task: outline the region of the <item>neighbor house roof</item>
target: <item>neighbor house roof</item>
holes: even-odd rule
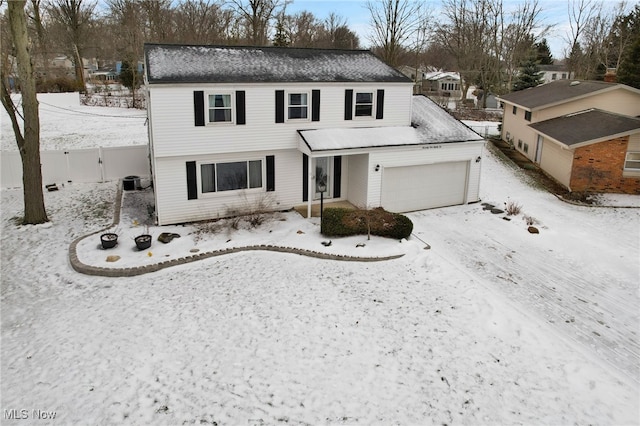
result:
[[[268,47],[213,46],[190,45],[145,44],[146,73],[148,83],[223,83],[250,82],[392,82],[411,83],[410,79],[382,61],[369,51],[357,50],[315,49]]]
[[[640,119],[596,109],[587,110],[531,124],[529,126],[539,133],[569,147],[575,147],[600,142],[633,133],[640,132]]]
[[[616,88],[625,88],[631,90],[637,90],[627,86],[615,83],[609,83],[598,81],[580,81],[576,80],[562,79],[523,90],[510,93],[499,97],[499,100],[512,104],[518,105],[530,110],[535,110],[553,104],[558,104],[579,98],[585,97],[597,92],[612,90]]]
[[[417,95],[412,97],[412,125],[399,127],[341,128],[335,128],[312,130],[302,130],[298,131],[309,152],[355,149],[406,146],[411,145],[434,144],[479,141],[485,140],[461,122],[456,119],[427,97],[421,95]]]
[[[460,80],[460,75],[456,72],[447,72],[437,71],[433,71],[431,72],[427,72],[423,74],[423,79],[428,80],[436,81],[445,78]]]

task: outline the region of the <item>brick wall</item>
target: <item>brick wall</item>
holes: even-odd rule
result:
[[[571,175],[570,186],[571,190],[581,192],[585,191],[594,192],[640,194],[640,178],[623,178],[623,171],[629,136],[623,137],[581,147],[575,150]]]

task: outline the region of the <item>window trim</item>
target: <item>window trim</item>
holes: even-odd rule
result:
[[[198,198],[217,197],[232,195],[237,196],[238,193],[243,192],[251,192],[253,193],[266,191],[266,157],[251,157],[244,159],[226,159],[218,161],[209,160],[196,161],[196,181]],[[219,182],[216,165],[220,164],[246,162],[247,171],[247,187],[249,184],[250,178],[249,173],[250,167],[249,163],[255,161],[260,161],[261,173],[261,186],[253,188],[243,188],[219,191],[217,187]],[[214,164],[215,176],[215,191],[203,192],[202,177],[202,165]]]
[[[625,156],[623,171],[636,172],[640,172],[640,151],[628,151]],[[633,168],[627,167],[627,162],[636,163],[637,167]],[[631,154],[637,155],[638,159],[629,160],[629,156]]]
[[[311,121],[312,109],[312,97],[310,91],[292,91],[294,90],[285,92],[285,122],[304,122]],[[306,95],[307,100],[306,105],[307,113],[305,118],[290,118],[289,113],[289,107],[301,107],[304,105],[290,105],[290,96],[299,94],[302,94]]]
[[[236,114],[235,95],[235,91],[229,91],[227,92],[223,91],[217,92],[209,91],[205,93],[205,101],[206,99],[205,108],[205,125],[232,125],[236,123]],[[210,107],[210,97],[218,95],[228,95],[230,98],[230,108],[217,108],[220,109],[231,109],[231,121],[210,121],[210,113],[212,109],[217,109],[214,107]]]
[[[377,91],[373,89],[369,89],[357,90],[357,89],[353,91],[352,109],[352,116],[354,120],[376,120],[376,106]],[[357,95],[365,93],[371,95],[371,115],[357,115],[357,110],[356,106],[358,105],[357,100]],[[363,105],[369,105],[368,103]]]

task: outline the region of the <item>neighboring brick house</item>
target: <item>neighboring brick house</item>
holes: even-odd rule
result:
[[[479,201],[479,182],[484,139],[425,97],[412,95],[412,81],[368,51],[285,48],[145,44],[145,80],[148,96],[149,139],[157,221],[160,225],[210,219],[235,215],[243,209],[266,202],[271,210],[284,210],[303,205],[310,216],[313,204],[323,201],[347,201],[356,206],[371,208],[381,206],[392,212],[404,212]]]
[[[548,174],[571,191],[606,192],[640,194],[640,118],[640,90],[625,85],[595,81],[581,81],[560,80],[505,95],[499,99],[504,105],[502,139],[511,143],[515,148],[541,167]]]

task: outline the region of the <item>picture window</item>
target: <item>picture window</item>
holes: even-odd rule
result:
[[[219,163],[213,163],[201,164],[200,168],[201,192],[208,193],[257,188],[262,188],[262,160],[254,160],[252,161],[246,161]]]

